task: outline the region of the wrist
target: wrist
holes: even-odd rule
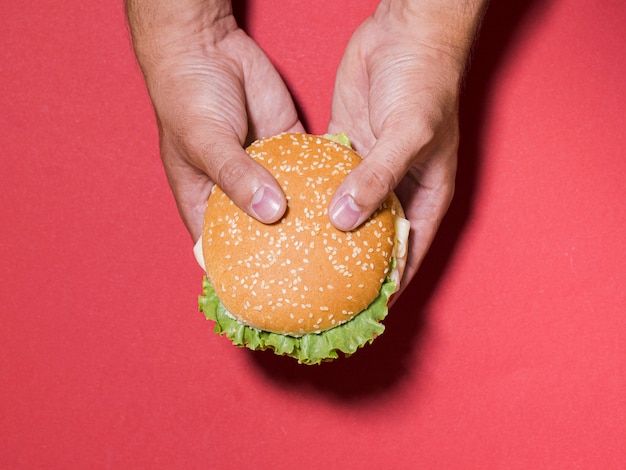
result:
[[[429,48],[443,60],[448,59],[462,72],[464,68],[487,5],[488,0],[382,0],[374,14],[374,19],[384,23],[395,33],[403,33],[416,42]]]
[[[232,4],[230,0],[188,0],[173,2],[166,0],[153,1],[149,0],[126,0],[126,10],[134,49],[140,65],[145,69],[166,59],[209,47],[216,44],[228,34],[238,28],[232,12]]]

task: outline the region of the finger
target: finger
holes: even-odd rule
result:
[[[213,135],[212,141],[201,145],[194,145],[194,150],[186,150],[192,155],[183,155],[184,150],[178,145],[171,143],[169,139],[163,139],[161,152],[169,183],[175,198],[178,210],[185,225],[194,241],[200,238],[207,201],[214,183],[218,185],[241,209],[264,223],[272,223],[279,219],[286,210],[286,202],[283,192],[273,177],[267,170],[250,158],[241,145],[237,136]]]
[[[223,136],[222,138],[214,139],[204,147],[204,154],[201,160],[204,164],[204,170],[209,176],[233,201],[236,205],[253,217],[264,223],[272,223],[277,221],[284,213],[286,209],[286,200],[282,190],[269,171],[253,160],[245,151],[236,136]]]
[[[306,133],[306,130],[302,122],[298,119],[293,126],[292,126],[284,131],[284,132],[295,133]],[[279,132],[271,132],[266,135],[272,135],[277,133]]]
[[[329,206],[329,212],[331,221],[338,229],[347,231],[355,228],[362,224],[382,203],[394,189],[408,170],[417,151],[411,150],[407,143],[389,138],[381,138],[358,166],[351,171],[336,191]]]
[[[194,166],[187,164],[186,156],[182,156],[180,147],[172,144],[166,136],[161,143],[161,155],[168,180],[181,218],[192,238],[193,242],[197,241],[201,235],[206,205],[213,183],[205,173]]]
[[[270,60],[256,43],[251,41],[245,43],[246,47],[243,51],[247,53],[241,60],[243,67],[246,102],[246,108],[248,119],[248,137],[250,141],[270,136],[284,132],[293,132],[302,133],[306,131],[299,119],[297,110],[290,92],[283,79]],[[255,60],[247,60],[251,56]]]
[[[438,169],[439,175],[434,177],[441,182],[437,185],[428,186],[423,185],[423,177],[417,169],[411,169],[397,187],[396,192],[403,205],[405,212],[405,217],[410,221],[411,227],[405,272],[397,295],[401,293],[407,286],[416,273],[431,245],[451,202],[454,192],[454,184],[456,165],[452,162],[449,166]]]
[[[251,141],[285,132],[296,133],[305,133],[305,127],[299,119],[297,110],[290,94],[283,82],[276,74],[274,82],[264,82],[260,84],[266,88],[260,88],[259,84],[255,82],[249,85],[247,90],[248,96],[247,110],[248,114],[248,140]]]

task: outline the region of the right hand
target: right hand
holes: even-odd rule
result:
[[[206,204],[212,187],[215,183],[243,210],[262,222],[271,223],[279,219],[286,209],[286,200],[280,187],[269,172],[250,158],[243,147],[247,141],[283,132],[304,132],[292,99],[284,83],[268,58],[253,40],[237,26],[235,19],[230,15],[217,21],[210,29],[179,36],[170,42],[160,41],[155,58],[145,54],[140,61],[158,121],[162,161],[182,219],[195,242],[200,237]]]

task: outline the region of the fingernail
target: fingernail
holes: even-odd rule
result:
[[[342,230],[350,230],[355,227],[361,216],[360,212],[351,196],[346,194],[339,198],[330,209],[330,216],[335,225]]]
[[[264,186],[256,191],[251,202],[251,208],[257,218],[263,221],[273,221],[278,216],[281,205],[281,199],[279,195],[275,193],[272,189],[266,186]]]

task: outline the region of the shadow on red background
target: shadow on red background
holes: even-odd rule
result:
[[[419,370],[413,362],[419,361],[420,346],[428,327],[428,319],[425,312],[432,295],[444,275],[466,226],[472,215],[475,190],[480,182],[480,169],[484,126],[492,85],[499,69],[516,40],[516,34],[527,20],[543,13],[552,2],[536,0],[510,2],[493,2],[486,15],[472,60],[462,97],[460,118],[461,141],[455,198],[432,246],[412,284],[398,301],[385,321],[386,329],[382,336],[350,358],[344,358],[318,366],[305,366],[297,364],[293,359],[277,356],[270,352],[250,352],[250,358],[264,375],[284,387],[315,389],[319,393],[342,402],[360,401],[380,397],[381,393],[392,392],[411,371]],[[245,2],[238,2],[236,13],[241,26],[245,28],[247,22]],[[300,109],[302,120],[306,122],[305,113]]]

